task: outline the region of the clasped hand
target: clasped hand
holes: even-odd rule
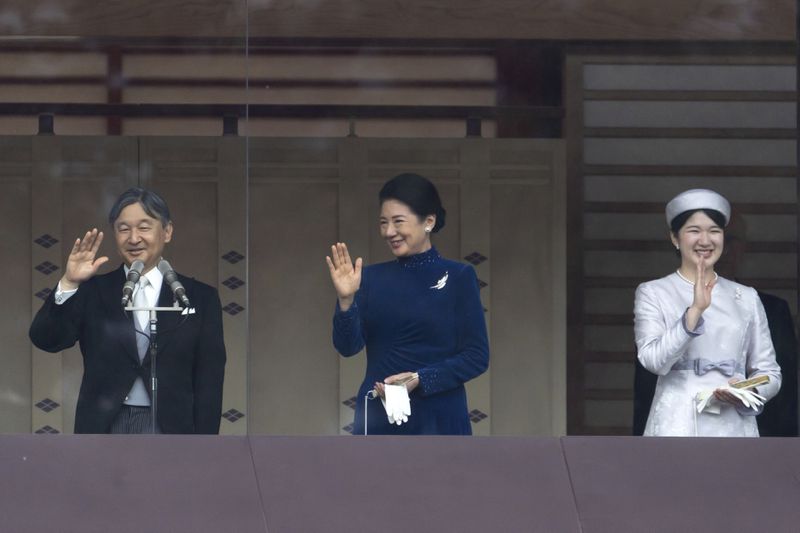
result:
[[[728,386],[720,387],[712,391],[703,392],[697,393],[697,412],[699,413],[705,410],[715,413],[719,413],[719,406],[714,407],[712,400],[727,403],[735,407],[751,409],[757,411],[766,403],[766,398],[757,393],[753,390],[741,389],[731,386],[740,380],[737,378],[731,378]]]
[[[376,382],[374,389],[379,396],[386,411],[389,423],[400,425],[408,421],[411,411],[409,392],[415,388],[419,383],[419,378],[416,373],[408,372],[404,372],[386,378],[383,383]]]

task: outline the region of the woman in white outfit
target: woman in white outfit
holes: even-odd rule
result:
[[[644,434],[651,436],[710,436],[757,437],[758,433],[755,417],[763,408],[748,407],[735,395],[729,392],[728,385],[743,379],[764,375],[769,377],[769,382],[758,386],[755,392],[768,400],[778,392],[781,382],[780,368],[777,364],[764,309],[754,289],[718,276],[713,268],[722,253],[724,228],[730,219],[730,203],[718,193],[704,189],[692,189],[679,194],[666,205],[666,216],[672,242],[680,254],[681,262],[679,269],[665,277],[641,284],[635,292],[635,336],[639,360],[645,368],[659,376],[655,393]],[[709,394],[714,394],[704,411],[697,413],[699,402]]]

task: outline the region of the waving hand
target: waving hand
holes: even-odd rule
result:
[[[353,264],[345,243],[337,243],[331,246],[331,256],[326,256],[326,261],[328,265],[332,281],[338,297],[340,309],[345,312],[352,304],[355,294],[360,287],[362,266],[362,258],[357,258],[354,265]]]
[[[110,259],[105,256],[96,258],[97,253],[104,237],[103,233],[94,228],[86,233],[83,239],[77,238],[68,257],[65,273],[61,280],[61,290],[72,290],[77,288],[82,282],[86,281],[95,275],[100,267]]]

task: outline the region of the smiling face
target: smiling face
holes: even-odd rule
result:
[[[724,245],[724,230],[702,211],[697,211],[691,215],[680,229],[677,236],[671,233],[671,239],[673,244],[679,247],[682,262],[681,269],[686,272],[694,272],[701,260],[708,267],[712,267],[719,259],[722,253]]]
[[[423,218],[414,213],[406,204],[394,199],[387,199],[381,204],[380,223],[380,229],[381,235],[387,242],[391,251],[396,258],[418,254],[431,249],[430,234],[425,228],[433,229],[435,223],[435,216],[429,215]]]
[[[113,228],[118,252],[126,264],[130,266],[134,260],[140,260],[144,262],[146,272],[155,267],[161,258],[166,243],[170,242],[173,229],[172,223],[168,222],[165,228],[160,219],[152,217],[146,213],[141,204],[137,202],[125,207],[113,224]]]

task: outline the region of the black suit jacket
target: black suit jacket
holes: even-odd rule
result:
[[[757,292],[764,307],[782,378],[781,388],[777,395],[765,404],[763,412],[756,418],[760,436],[798,436],[798,348],[794,325],[788,304],[785,300],[773,295]],[[657,376],[646,370],[637,359],[635,365],[633,435],[643,435],[657,383]]]
[[[54,292],[48,297],[34,319],[29,332],[30,338],[37,347],[48,352],[59,352],[79,342],[83,359],[84,371],[76,410],[75,433],[107,433],[135,379],[140,376],[148,385],[150,372],[150,354],[140,364],[137,349],[132,313],[125,313],[120,303],[122,285],[125,281],[124,269],[120,268],[112,272],[94,277],[81,284],[76,294],[61,305],[55,303]],[[195,433],[214,434],[219,432],[225,360],[220,299],[215,289],[201,282],[179,275],[195,313],[158,312],[157,363],[158,391],[158,423],[163,433]],[[168,284],[163,282],[157,306],[171,306],[174,299]]]

